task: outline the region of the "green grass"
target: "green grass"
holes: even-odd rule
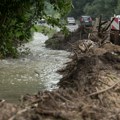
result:
[[[43,34],[48,36],[49,38],[53,36],[53,35],[56,31],[55,28],[50,28],[46,26],[42,25],[34,25],[31,29],[32,34],[34,32],[38,32],[43,33]]]

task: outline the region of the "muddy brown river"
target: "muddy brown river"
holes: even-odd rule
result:
[[[63,67],[65,62],[69,61],[68,57],[70,54],[69,52],[63,51],[52,50],[45,48],[45,44],[43,43],[49,38],[40,33],[34,33],[33,37],[33,41],[32,41],[24,45],[31,50],[29,54],[19,58],[20,59],[6,59],[0,60],[0,99],[4,99],[8,101],[9,102],[17,102],[20,98],[22,96],[28,93],[30,94],[34,94],[38,92],[38,91],[47,90],[51,90],[57,87],[56,84],[62,76],[56,73],[57,70]]]

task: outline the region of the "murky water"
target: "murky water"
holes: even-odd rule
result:
[[[8,59],[0,60],[0,99],[7,99],[7,101],[12,102],[17,102],[20,97],[21,96],[27,94],[25,93],[33,94],[39,92],[37,91],[46,90],[50,90],[54,88],[56,84],[62,76],[56,73],[57,70],[63,67],[65,62],[69,61],[68,57],[70,53],[63,51],[52,50],[45,48],[44,42],[48,39],[48,37],[43,35],[40,33],[34,33],[33,39],[35,39],[29,43],[28,42],[25,46],[29,48],[30,48],[31,53],[30,54],[18,59]]]

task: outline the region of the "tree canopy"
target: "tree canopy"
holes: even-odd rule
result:
[[[17,56],[18,52],[17,51],[17,44],[23,42],[28,41],[31,36],[31,32],[30,30],[36,20],[43,18],[48,22],[48,24],[57,25],[60,27],[63,25],[59,24],[59,22],[60,18],[66,15],[69,11],[71,7],[71,0],[31,0],[4,0],[0,2],[0,54],[4,56],[9,56],[13,55],[13,57]],[[59,14],[57,17],[53,15],[55,14],[53,13],[57,13]],[[49,8],[48,9],[48,4],[51,7]],[[51,8],[51,12],[47,12],[50,10]],[[53,14],[50,13],[52,12]]]

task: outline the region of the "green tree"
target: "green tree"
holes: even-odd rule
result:
[[[100,17],[98,16],[102,15],[104,19],[111,19],[109,18],[115,14],[115,10],[117,6],[118,0],[95,0],[91,3],[87,3],[84,9],[84,11],[85,13],[93,16],[94,17]]]
[[[71,0],[31,0],[4,0],[0,2],[0,54],[2,54],[4,56],[10,56],[12,55],[13,57],[17,56],[18,52],[17,51],[17,46],[22,42],[28,41],[31,36],[31,32],[30,30],[34,23],[36,21],[39,19],[44,18],[47,20],[48,24],[57,25],[60,27],[63,25],[59,24],[60,17],[66,16],[64,15],[67,13],[71,7]],[[47,11],[48,8],[46,6],[47,4],[51,5],[52,8],[55,13],[59,13],[59,18],[53,17],[53,15],[51,16]]]
[[[73,4],[73,8],[69,14],[69,16],[74,16],[76,18],[80,17],[80,16],[85,14],[84,9],[85,6],[87,6],[85,5],[90,3],[94,1],[92,0],[72,0]]]
[[[120,0],[118,0],[116,9],[115,10],[115,14],[118,14],[119,16],[120,12]]]

